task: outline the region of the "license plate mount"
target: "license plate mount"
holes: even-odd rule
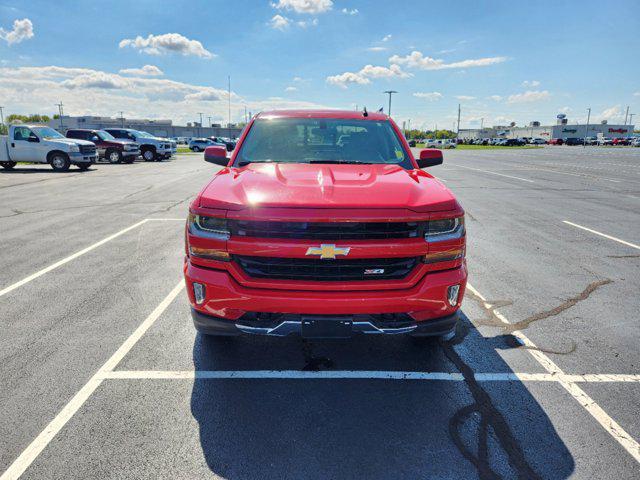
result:
[[[303,316],[301,320],[301,336],[304,338],[327,339],[334,338],[348,338],[352,336],[353,332],[353,319],[350,317],[338,316],[334,317],[318,316]]]

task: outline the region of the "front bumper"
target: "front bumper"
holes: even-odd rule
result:
[[[78,152],[72,152],[68,153],[69,159],[72,164],[76,164],[81,163],[83,164],[88,163],[92,164],[97,162],[98,156],[97,151],[95,154],[89,155]]]
[[[121,151],[123,158],[128,158],[133,157],[135,158],[141,155],[141,153],[139,149],[137,150],[125,150]]]
[[[346,290],[336,291],[322,290],[322,283],[314,290],[256,288],[240,285],[228,271],[205,268],[194,265],[187,258],[184,268],[187,290],[192,307],[196,327],[205,333],[222,329],[227,334],[245,332],[280,336],[299,332],[306,317],[335,317],[352,323],[354,332],[375,333],[406,333],[438,335],[450,331],[455,324],[455,320],[438,320],[456,315],[463,297],[467,275],[466,265],[453,269],[428,273],[410,288],[378,290]],[[446,298],[448,286],[461,285],[456,306],[449,305]],[[200,304],[196,304],[193,291],[193,281],[205,285],[205,300]],[[436,321],[444,322],[438,327]]]

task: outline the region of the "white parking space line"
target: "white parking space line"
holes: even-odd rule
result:
[[[177,371],[137,370],[135,371],[105,371],[101,379],[139,380],[179,380],[212,379],[307,379],[315,380],[322,379],[368,379],[422,381],[465,381],[461,373],[441,372],[395,371],[314,371],[284,370],[232,371],[193,370]],[[610,383],[640,383],[640,375],[628,374],[583,374],[577,375],[542,373],[474,373],[476,381],[539,382]]]
[[[179,221],[184,222],[186,218],[147,218],[136,223],[109,236],[91,245],[40,270],[5,288],[0,291],[0,297],[28,283],[53,270],[83,255],[132,230],[150,221]]]
[[[148,221],[144,219],[97,242],[67,257],[62,259],[47,267],[1,290],[0,291],[0,297],[20,287],[45,274],[77,258],[114,239],[142,225]]]
[[[597,180],[601,180],[606,181],[617,183],[621,183],[621,181],[602,177],[594,175],[583,174],[564,172],[559,171],[551,169],[544,168],[538,167],[529,167],[525,170],[543,171],[550,172],[558,174],[567,175],[585,178]]]
[[[57,434],[81,407],[104,380],[105,373],[114,369],[117,365],[160,316],[184,288],[184,283],[182,279],[118,349],[74,396],[57,415],[20,455],[0,477],[0,480],[14,480],[19,478]]]
[[[640,245],[635,244],[603,233],[571,222],[564,220],[563,223],[567,224],[572,226],[589,232],[603,237],[617,242],[630,247],[640,250]]]
[[[481,172],[495,175],[514,179],[522,181],[532,183],[536,183],[532,180],[531,180],[515,176],[500,173],[486,170],[482,169],[474,168],[460,165],[451,163],[449,161],[448,165],[451,165],[457,167]]]
[[[552,375],[564,376],[566,377],[558,382],[617,442],[640,464],[640,444],[630,435],[611,417],[583,390],[572,380],[543,352],[537,349],[536,345],[525,335],[519,331],[514,331],[513,335],[519,339],[526,346],[528,351],[548,373]],[[467,284],[468,289],[481,299],[486,309],[491,309],[492,305],[487,302],[486,298],[471,285]],[[493,311],[496,317],[506,324],[511,324],[501,313],[494,309]]]

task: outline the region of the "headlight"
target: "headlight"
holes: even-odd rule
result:
[[[188,218],[189,230],[192,235],[203,237],[214,238],[222,240],[226,240],[231,236],[227,226],[226,218],[205,216],[196,214],[190,213]]]
[[[464,217],[455,217],[428,221],[426,225],[425,234],[425,240],[428,242],[436,242],[448,240],[459,239],[465,235]]]
[[[70,152],[80,152],[80,147],[77,145],[71,145],[70,148]]]

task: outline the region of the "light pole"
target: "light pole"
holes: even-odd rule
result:
[[[123,111],[118,112],[120,113],[121,124],[121,128],[124,128],[124,122]]]
[[[200,121],[198,129],[198,136],[201,137],[201,132],[203,120],[203,113],[201,112],[196,113],[200,116]]]
[[[629,116],[629,125],[632,126],[633,124],[632,119],[635,114],[636,113],[630,113]],[[0,108],[0,115],[1,113],[1,106]]]
[[[231,138],[231,91],[230,74],[228,77],[228,138]]]
[[[59,113],[60,125],[61,131],[63,128],[63,123],[62,119],[63,113],[63,105],[62,100],[59,104],[55,104],[57,105],[59,109]]]
[[[624,125],[627,125],[627,120],[629,113],[629,106],[626,107],[625,120]]]
[[[589,106],[587,109],[588,111],[588,115],[585,130],[585,136],[583,142],[583,148],[586,148],[586,139],[588,136],[588,131],[590,119],[591,108]]]
[[[456,135],[456,145],[459,141],[459,138],[460,122],[461,109],[461,105],[459,103],[458,108],[457,126]]]
[[[389,95],[388,104],[388,115],[390,118],[391,114],[391,104],[392,94],[398,93],[397,91],[389,90],[382,92]]]

